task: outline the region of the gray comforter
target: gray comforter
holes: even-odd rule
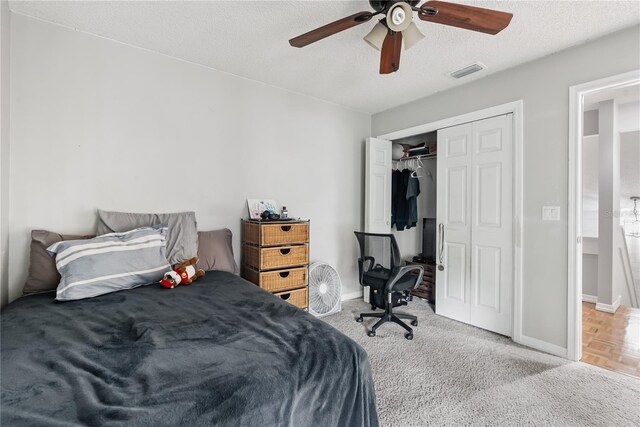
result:
[[[378,426],[374,389],[367,354],[360,346],[327,324],[267,293],[238,277],[227,273],[211,272],[194,284],[169,290],[153,285],[79,301],[56,303],[51,293],[22,297],[5,308],[1,316],[1,422],[2,426],[27,425],[86,425],[99,426],[120,425],[151,426],[167,425],[274,426]]]

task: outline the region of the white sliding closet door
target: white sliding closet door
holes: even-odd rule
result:
[[[473,176],[471,249],[471,300],[470,323],[479,327],[510,336],[512,331],[513,247],[512,145],[512,115],[504,115],[473,123],[473,156],[472,160]]]
[[[471,167],[472,123],[439,130],[437,137],[438,144],[437,165],[437,212],[438,234],[436,282],[436,310],[438,314],[467,323],[470,321],[469,301],[471,229],[470,219],[471,193]]]
[[[392,155],[391,151],[392,145],[391,141],[373,138],[367,138],[365,150],[366,154],[365,165],[365,232],[378,233],[390,233],[391,227],[391,213]],[[369,287],[364,287],[363,291],[364,301],[369,303]]]
[[[513,246],[512,213],[512,115],[503,115],[438,131],[438,185],[439,263],[444,270],[437,269],[436,309],[439,314],[508,336],[512,333]]]

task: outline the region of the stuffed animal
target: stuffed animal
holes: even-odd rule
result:
[[[195,280],[205,275],[204,270],[200,269],[196,270],[195,266],[198,261],[198,257],[194,257],[175,266],[173,271],[166,272],[160,283],[163,286],[167,288],[173,288],[179,285],[189,285]]]

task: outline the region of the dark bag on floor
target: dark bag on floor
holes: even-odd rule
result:
[[[374,288],[370,288],[370,304],[378,308],[385,309],[387,303],[385,297],[384,292]],[[394,292],[391,294],[392,298],[392,307],[396,307],[404,304],[402,299],[403,295],[401,292]]]

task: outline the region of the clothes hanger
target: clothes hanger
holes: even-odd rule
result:
[[[424,166],[422,162],[422,159],[418,157],[415,161],[416,166],[411,174],[411,177],[414,178],[420,178],[426,176],[424,175],[419,175],[418,171],[421,169],[424,171]]]

